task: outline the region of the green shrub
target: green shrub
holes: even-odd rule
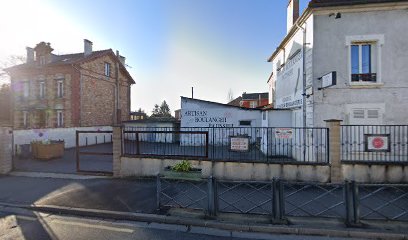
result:
[[[175,165],[171,168],[173,171],[182,172],[188,172],[192,170],[192,166],[191,163],[185,160],[184,160],[180,162]]]

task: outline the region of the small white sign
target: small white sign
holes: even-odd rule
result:
[[[291,128],[277,128],[275,132],[275,138],[278,139],[291,139],[293,135],[293,129]]]
[[[390,148],[389,137],[389,135],[385,134],[367,134],[365,135],[366,141],[366,148],[365,150],[369,152],[371,151],[384,152],[389,152]]]
[[[231,151],[249,151],[249,138],[247,137],[231,137],[230,140],[231,141],[230,148]]]
[[[325,88],[335,85],[336,85],[336,73],[335,71],[333,72],[328,73],[324,75],[323,75],[321,79],[322,79],[322,87],[321,87],[322,89]]]

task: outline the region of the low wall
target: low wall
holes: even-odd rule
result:
[[[305,181],[326,182],[330,182],[330,166],[320,165],[271,164],[261,163],[249,163],[227,162],[216,162],[206,161],[190,160],[194,167],[202,168],[202,177],[206,178],[212,175],[216,178],[222,180],[248,180],[261,181],[272,180],[273,178],[277,178],[294,181]],[[120,175],[123,177],[134,176],[140,177],[155,176],[160,173],[163,173],[165,167],[174,165],[182,160],[148,158],[137,158],[121,157],[120,163],[121,167]]]
[[[348,164],[342,164],[342,172],[344,180],[353,180],[357,182],[366,183],[408,183],[408,165],[390,165],[368,164]]]
[[[12,169],[12,151],[13,153],[12,144],[13,132],[11,127],[0,126],[0,174],[5,174],[11,171]]]
[[[14,145],[18,145],[29,144],[34,140],[44,140],[48,139],[55,140],[63,139],[65,142],[65,148],[71,148],[76,146],[76,134],[75,134],[77,130],[82,131],[112,131],[112,126],[98,126],[96,127],[87,127],[65,128],[54,128],[40,129],[18,130],[14,130]],[[103,141],[103,134],[89,134],[88,143],[90,145],[97,143],[95,137],[97,135],[99,143]],[[81,138],[80,145],[85,145],[85,138]],[[110,141],[110,134],[104,134],[106,135],[105,139]]]

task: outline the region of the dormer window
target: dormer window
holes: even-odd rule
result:
[[[104,70],[105,76],[108,76],[109,78],[111,71],[111,64],[106,62],[105,63],[105,72]]]
[[[46,64],[45,57],[46,56],[39,56],[39,64],[41,65],[45,65]]]

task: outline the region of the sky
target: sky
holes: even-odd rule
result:
[[[108,49],[117,50],[125,57],[128,70],[136,82],[131,88],[131,109],[136,110],[140,108],[150,114],[155,104],[160,104],[164,99],[168,103],[172,112],[180,107],[180,96],[191,97],[191,88],[194,87],[194,98],[223,103],[228,102],[228,94],[230,90],[236,98],[244,92],[268,92],[267,81],[272,69],[272,65],[266,61],[286,34],[286,12],[287,0],[24,0],[2,0],[0,19],[0,61],[4,61],[11,55],[25,55],[26,46],[33,47],[41,41],[50,42],[55,54],[77,53],[83,51],[83,38],[92,41],[94,50]],[[300,0],[301,11],[307,6],[308,0]]]

